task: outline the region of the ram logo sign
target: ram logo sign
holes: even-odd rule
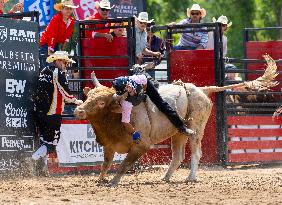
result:
[[[8,33],[7,32],[7,28],[3,26],[0,26],[0,42],[5,42],[7,39]]]

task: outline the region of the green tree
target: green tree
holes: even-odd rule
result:
[[[282,1],[280,0],[256,0],[256,16],[254,20],[254,25],[257,27],[281,27],[282,25]],[[270,30],[266,31],[256,32],[255,36],[257,40],[273,40],[282,39],[282,30],[275,30],[269,31]]]
[[[243,32],[244,28],[249,27],[253,27],[253,20],[255,16],[256,5],[255,4],[255,0],[228,0],[230,1],[222,0],[211,0],[207,1],[212,5],[211,6],[209,13],[217,17],[221,15],[227,16],[229,20],[233,22],[233,24],[227,34],[228,38],[228,56],[232,57],[236,57],[240,58],[243,57]]]

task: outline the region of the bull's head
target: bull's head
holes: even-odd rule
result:
[[[115,95],[115,89],[111,88],[101,85],[96,77],[94,71],[91,76],[95,87],[94,89],[86,88],[83,89],[84,93],[87,97],[86,101],[75,109],[74,113],[77,118],[82,119],[86,119],[99,115],[100,113],[104,113],[108,111],[110,112],[121,113],[121,108],[118,102],[120,99],[116,98]]]

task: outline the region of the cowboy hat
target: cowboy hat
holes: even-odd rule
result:
[[[99,8],[108,9],[106,10],[111,10],[114,6],[111,7],[110,2],[107,0],[102,0],[99,2],[94,3],[96,4],[96,8],[98,9]]]
[[[57,60],[64,60],[69,63],[74,63],[76,62],[68,57],[68,52],[64,51],[56,51],[55,53],[49,56],[46,60],[47,63],[51,63]]]
[[[62,2],[60,3],[55,4],[54,7],[55,10],[60,11],[65,7],[67,7],[75,9],[79,7],[79,5],[77,5],[77,6],[73,4],[74,3],[70,0],[62,0]]]
[[[133,16],[136,18],[138,18],[136,19],[140,22],[150,23],[154,21],[154,19],[149,20],[148,13],[146,12],[140,12],[138,16],[139,17]]]
[[[225,16],[222,15],[216,20],[215,16],[214,18],[213,16],[212,20],[214,23],[219,22],[217,23],[222,23],[223,24],[228,26],[226,27],[230,27],[232,24],[232,22],[228,23],[228,18]]]
[[[191,13],[191,11],[199,11],[201,13],[201,17],[204,18],[206,15],[206,10],[204,8],[200,8],[200,5],[198,4],[193,4],[191,8],[187,8],[187,16],[190,17]]]

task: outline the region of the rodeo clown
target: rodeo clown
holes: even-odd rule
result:
[[[74,61],[68,57],[68,53],[64,51],[57,51],[48,57],[46,61],[50,64],[42,70],[39,76],[37,92],[34,100],[35,119],[40,135],[40,142],[41,146],[32,156],[32,160],[37,160],[44,157],[49,153],[56,150],[55,149],[60,137],[60,131],[62,116],[63,111],[65,102],[69,103],[73,103],[79,105],[84,102],[80,100],[77,100],[74,96],[69,94],[68,82],[65,74],[67,67],[72,63],[74,63]]]
[[[146,73],[139,71],[143,69],[138,65],[134,65],[133,69],[133,73],[136,73],[131,76],[124,76],[116,78],[113,82],[113,87],[116,91],[116,95],[119,96],[127,94],[126,99],[120,102],[122,109],[122,121],[123,125],[127,131],[132,135],[133,140],[137,143],[141,140],[141,136],[140,132],[135,130],[133,126],[130,123],[130,118],[133,106],[136,106],[146,99],[147,95],[160,111],[164,113],[173,125],[182,133],[188,135],[192,135],[196,133],[187,127],[184,122],[178,114],[168,103],[163,100],[153,82],[151,77]]]

